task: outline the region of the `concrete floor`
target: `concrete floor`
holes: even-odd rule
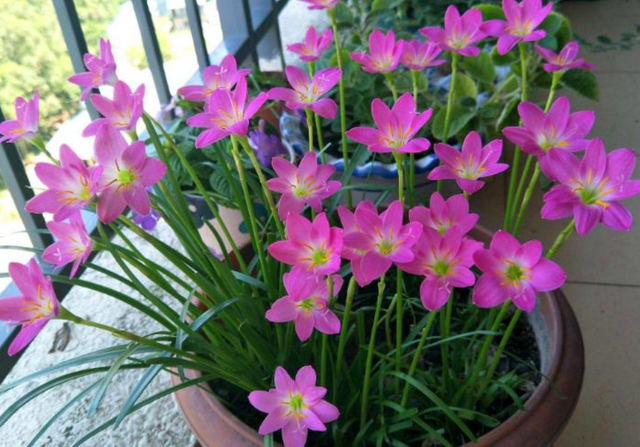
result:
[[[630,233],[619,233],[600,227],[584,238],[574,236],[557,256],[557,261],[567,270],[569,279],[564,289],[576,313],[583,332],[586,351],[586,372],[582,395],[574,416],[555,447],[640,447],[640,314],[640,227],[637,223]],[[572,102],[572,110],[593,109],[598,114],[592,135],[602,138],[608,150],[624,147],[640,150],[640,44],[628,51],[620,50],[597,52],[582,47],[581,54],[586,60],[597,65],[596,73],[600,90],[600,102],[590,101],[567,92]],[[597,36],[603,34],[618,41],[621,33],[635,31],[640,22],[640,0],[603,0],[594,2],[561,2],[561,11],[569,17],[577,34],[588,41],[595,42]],[[526,225],[521,232],[522,239],[538,238],[548,246],[567,222],[563,221],[550,222],[540,219],[541,193],[532,200]],[[496,229],[500,224],[503,193],[500,182],[495,182],[481,195],[476,206],[484,211],[481,224]],[[636,198],[625,203],[640,221],[640,200]],[[636,169],[635,177],[640,177],[640,169]]]

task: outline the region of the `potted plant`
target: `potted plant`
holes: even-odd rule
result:
[[[45,381],[0,415],[0,424],[40,393],[81,377],[97,377],[81,394],[93,394],[91,408],[97,407],[109,384],[122,370],[139,369],[145,371],[118,414],[73,443],[77,447],[160,397],[174,392],[202,445],[222,447],[283,444],[287,447],[397,445],[495,445],[550,446],[570,417],[579,394],[584,364],[582,342],[576,320],[560,290],[567,276],[553,258],[574,232],[585,236],[599,223],[615,230],[629,230],[632,216],[620,201],[640,193],[640,182],[630,179],[636,154],[625,148],[606,153],[601,140],[588,138],[595,117],[592,111],[571,112],[567,98],[554,98],[562,79],[575,68],[591,69],[577,58],[575,43],[558,53],[539,47],[552,80],[544,107],[527,100],[531,87],[528,76],[534,42],[546,35],[538,27],[552,11],[535,0],[524,0],[524,5],[505,0],[506,18],[483,19],[481,11],[448,9],[444,28],[429,28],[425,34],[451,56],[454,85],[457,65],[479,53],[476,42],[496,36],[498,52],[505,55],[518,47],[521,70],[516,80],[520,97],[517,112],[523,123],[501,129],[505,137],[516,145],[512,164],[504,163],[501,138],[488,141],[475,131],[467,132],[457,149],[443,141],[432,146],[442,163],[428,174],[430,180],[455,184],[462,192],[445,197],[438,191],[429,197],[412,194],[416,178],[405,166],[409,154],[424,154],[438,138],[420,133],[433,116],[424,101],[409,92],[399,92],[397,101],[372,100],[373,126],[365,122],[341,131],[340,139],[392,157],[397,167],[396,201],[352,201],[350,182],[356,160],[343,153],[344,172],[339,176],[312,145],[298,162],[274,156],[270,168],[262,165],[248,139],[250,121],[269,99],[303,111],[311,130],[316,114],[340,121],[342,69],[329,66],[310,75],[299,68],[286,67],[290,87],[275,87],[248,100],[246,73],[224,71],[231,83],[210,90],[204,107],[184,122],[196,130],[194,145],[200,151],[219,143],[218,162],[250,239],[242,245],[229,229],[238,222],[216,216],[217,227],[209,226],[220,252],[214,253],[198,231],[177,173],[183,168],[213,215],[218,212],[218,197],[205,186],[173,134],[143,110],[144,88],[132,89],[112,72],[104,77],[103,65],[111,63],[107,44],[91,66],[88,89],[114,83],[113,99],[96,94],[90,98],[104,117],[91,123],[83,133],[94,136],[94,163],[87,165],[65,145],[57,162],[39,164],[35,171],[47,187],[26,205],[29,212],[54,214],[47,226],[58,240],[42,253],[42,259],[59,267],[73,263],[71,275],[44,275],[35,258],[26,265],[12,263],[9,272],[21,294],[0,301],[0,318],[23,326],[8,351],[11,355],[24,348],[52,318],[113,333],[120,343],[0,386],[0,394],[37,378]],[[149,334],[131,332],[77,316],[55,298],[55,282],[87,288],[123,302],[158,322],[163,330]],[[488,178],[504,172],[510,177],[504,226],[492,233],[477,226],[480,216],[469,213],[469,202]],[[517,239],[525,212],[543,173],[553,183],[540,214],[545,219],[570,219],[551,246]],[[74,277],[89,254],[99,250],[114,257],[122,271],[100,271],[138,293],[129,294]],[[17,119],[0,124],[2,137],[44,145],[37,135],[37,97],[30,102],[18,100]],[[144,216],[154,210],[172,230],[181,246],[171,246],[132,222],[126,208]],[[146,387],[161,370],[173,374],[174,384],[156,395],[142,397]],[[99,221],[96,234],[88,235],[78,211],[95,210]],[[157,158],[149,156],[134,127],[141,119]],[[339,0],[304,0],[333,16]],[[162,261],[141,254],[132,233],[153,247]],[[449,100],[444,113],[443,136],[449,135],[455,103]],[[46,426],[53,424],[75,401],[67,402]],[[142,275],[156,286],[152,293],[139,279]],[[337,84],[339,104],[330,98]]]

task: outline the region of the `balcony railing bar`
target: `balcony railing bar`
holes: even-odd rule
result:
[[[75,5],[74,0],[53,0],[53,4],[69,54],[73,68],[76,73],[86,71],[83,58],[88,51],[87,46]],[[99,113],[87,99],[85,103],[89,114],[92,120],[96,119],[100,117]],[[94,93],[99,93],[96,89]]]
[[[256,35],[253,24],[250,7],[249,0],[242,0],[242,5],[245,21],[248,36],[247,41],[250,42],[250,52],[253,64],[258,66],[259,62],[259,59],[257,50],[257,46],[260,39],[256,39]]]
[[[149,67],[153,78],[154,83],[161,105],[167,105],[171,100],[171,96],[165,71],[163,65],[163,60],[159,44],[148,5],[147,0],[132,0],[133,5]]]
[[[186,11],[189,25],[193,41],[199,67],[201,72],[208,66],[210,65],[210,59],[205,40],[199,6],[198,5],[197,0],[185,0]]]

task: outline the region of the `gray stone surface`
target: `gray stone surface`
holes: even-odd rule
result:
[[[93,447],[190,447],[194,440],[172,397],[168,396],[131,415],[116,429],[109,429],[84,444]],[[86,397],[57,422],[37,443],[36,447],[67,447],[92,429],[116,415],[143,372],[136,370],[120,373],[110,385],[98,411],[90,417],[87,411],[92,394]],[[71,338],[64,351],[50,353],[57,331],[62,327],[62,322],[52,321],[30,346],[6,380],[6,383],[40,369],[97,349],[124,343],[109,334],[95,329],[71,325]],[[95,376],[75,381],[56,388],[28,404],[0,429],[0,447],[25,447],[32,437],[66,402],[99,377]],[[158,330],[157,324],[141,313],[116,300],[75,286],[63,302],[71,311],[82,317],[142,335]],[[142,296],[115,281],[89,270],[83,275],[81,279],[106,285],[141,300]],[[3,411],[21,395],[44,381],[39,380],[33,383],[21,386],[0,397],[0,411]],[[170,386],[170,376],[162,372],[148,388],[143,397],[152,395]],[[121,272],[114,260],[106,253],[101,253],[95,258],[95,263],[114,271]],[[178,246],[172,233],[165,224],[160,223],[154,234],[167,242]],[[149,246],[132,236],[134,242],[144,253],[162,263],[161,257]],[[162,297],[162,292],[150,285],[150,290]]]

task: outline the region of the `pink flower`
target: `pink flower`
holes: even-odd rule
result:
[[[81,96],[81,100],[85,100],[92,89],[107,85],[113,86],[118,80],[116,73],[116,63],[112,51],[111,45],[109,41],[104,39],[100,39],[100,56],[98,57],[87,53],[84,56],[84,64],[89,71],[75,74],[69,78],[69,82],[85,88],[83,90]]]
[[[236,60],[233,55],[226,55],[219,65],[212,65],[203,70],[202,77],[205,85],[191,85],[182,87],[176,92],[188,101],[202,102],[206,102],[214,91],[218,89],[230,90],[234,87],[241,77],[243,77],[250,73],[250,69],[244,69],[238,70]]]
[[[70,278],[76,275],[79,266],[87,260],[92,250],[93,243],[86,230],[80,213],[78,212],[70,217],[68,224],[59,222],[52,221],[47,223],[47,227],[56,239],[54,243],[45,249],[43,253],[43,260],[60,268],[69,263],[73,262]]]
[[[299,1],[309,4],[308,9],[313,10],[317,10],[332,9],[338,4],[340,0],[301,0]]]
[[[102,126],[98,131],[94,144],[94,156],[97,162],[103,169],[100,183],[103,189],[97,202],[97,213],[100,220],[104,223],[109,223],[116,219],[125,209],[127,205],[138,214],[145,215],[149,214],[151,210],[149,195],[146,188],[160,181],[165,174],[166,168],[162,162],[146,155],[144,141],[137,141],[128,146],[123,136],[113,126]]]
[[[281,157],[275,157],[272,161],[272,166],[278,176],[267,181],[269,189],[282,194],[278,206],[278,213],[281,219],[285,220],[289,213],[300,214],[307,204],[317,212],[322,211],[322,201],[332,195],[340,189],[341,182],[328,180],[335,171],[335,167],[328,165],[318,165],[315,153],[307,153],[302,159],[298,167]]]
[[[414,255],[411,249],[417,241],[422,231],[422,224],[415,221],[403,226],[403,207],[400,201],[394,201],[384,212],[379,215],[374,211],[364,207],[356,208],[354,230],[345,232],[344,243],[345,249],[342,253],[343,257],[350,260],[353,274],[358,284],[362,287],[366,286],[386,273],[393,264],[412,262]]]
[[[594,139],[587,146],[584,157],[581,161],[573,154],[555,149],[551,150],[549,157],[552,164],[556,167],[554,171],[560,184],[552,188],[544,197],[544,205],[540,213],[544,219],[555,220],[573,216],[576,222],[576,232],[581,235],[588,234],[598,223],[617,231],[629,231],[632,225],[633,218],[629,210],[618,202],[640,193],[640,180],[628,180],[635,168],[636,158],[634,151],[629,149],[619,149],[606,153],[602,140]]]
[[[268,93],[268,98],[272,100],[278,100],[285,101],[286,106],[291,109],[309,109],[321,117],[331,119],[335,116],[337,109],[336,103],[330,98],[320,98],[331,90],[338,82],[341,76],[341,71],[334,67],[328,68],[321,70],[314,75],[312,80],[301,68],[293,66],[286,66],[285,71],[288,80],[293,89],[278,87],[272,88]]]
[[[16,120],[7,120],[0,123],[0,143],[6,141],[14,143],[20,140],[32,140],[38,133],[39,109],[39,92],[35,90],[32,99],[28,101],[21,97],[16,98],[14,104]]]
[[[317,275],[301,267],[294,267],[291,272],[284,274],[283,282],[288,295],[277,300],[266,313],[267,320],[276,323],[294,321],[296,333],[302,342],[306,341],[311,335],[314,328],[325,334],[336,334],[340,332],[340,321],[334,313],[328,308],[329,292],[326,277]],[[337,295],[343,283],[342,277],[338,275],[332,275],[333,295]]]
[[[436,27],[425,27],[420,30],[421,34],[444,50],[460,54],[464,56],[476,56],[480,53],[480,49],[474,44],[485,38],[486,34],[481,30],[482,20],[482,14],[478,9],[472,8],[467,11],[461,16],[458,10],[454,5],[450,5],[446,10],[444,22],[444,28]]]
[[[427,151],[431,143],[425,138],[413,138],[427,122],[432,114],[432,108],[418,114],[414,100],[410,93],[404,93],[395,103],[391,110],[382,100],[377,98],[372,101],[371,108],[372,115],[377,128],[363,127],[356,127],[347,131],[347,135],[350,139],[367,146],[369,151],[379,153],[417,153]]]
[[[208,128],[197,137],[195,144],[196,148],[206,147],[230,135],[244,136],[248,134],[249,119],[255,115],[267,99],[266,93],[261,93],[247,104],[247,85],[245,77],[240,77],[233,91],[218,89],[213,92],[205,108],[205,112],[194,116],[187,120],[187,124],[192,127]]]
[[[554,103],[546,114],[541,108],[530,102],[521,103],[517,108],[524,127],[508,127],[503,130],[504,135],[512,142],[521,147],[525,153],[536,156],[545,175],[554,179],[554,166],[549,163],[548,155],[550,149],[555,148],[572,152],[584,149],[589,142],[585,137],[590,131],[595,121],[595,113],[591,111],[582,111],[571,114],[569,100],[565,97],[560,97]]]
[[[459,187],[468,194],[473,194],[483,187],[484,182],[478,179],[495,175],[508,169],[508,164],[498,163],[502,152],[502,140],[493,140],[483,147],[481,139],[477,132],[472,131],[465,138],[460,153],[453,147],[446,144],[436,144],[435,151],[442,164],[434,169],[427,177],[431,180],[440,180],[455,179]]]
[[[498,37],[497,48],[499,55],[505,55],[519,42],[524,42],[537,41],[543,39],[546,35],[545,30],[535,30],[544,20],[552,10],[553,6],[552,1],[542,8],[542,0],[524,0],[519,3],[514,0],[502,0],[502,6],[507,20],[489,20],[482,26],[482,30],[487,34],[493,36]]]
[[[576,59],[580,47],[576,41],[571,41],[557,54],[550,50],[535,44],[535,48],[539,55],[547,62],[543,64],[544,70],[548,72],[563,72],[570,69],[580,69],[593,70],[595,66],[587,63],[582,59]]]
[[[433,42],[422,42],[417,39],[413,39],[410,41],[403,41],[403,52],[401,56],[401,63],[411,70],[423,70],[429,67],[433,67],[441,65],[447,62],[443,59],[436,59],[442,50],[438,44]]]
[[[270,254],[279,261],[292,266],[301,266],[320,275],[326,275],[336,273],[340,267],[340,254],[343,246],[342,231],[338,228],[331,228],[325,213],[320,213],[312,222],[301,216],[294,214],[288,214],[286,221],[286,240],[274,242],[267,248]]]
[[[466,234],[476,225],[480,215],[469,213],[469,201],[461,194],[455,195],[445,200],[440,193],[436,192],[430,196],[430,209],[423,206],[417,206],[409,211],[409,218],[411,222],[420,222],[426,228],[431,228],[443,235],[447,233],[450,229],[458,228],[463,236]]]
[[[369,36],[369,54],[363,51],[359,52],[352,52],[350,55],[353,60],[362,66],[363,70],[370,73],[389,73],[396,69],[398,65],[403,52],[404,42],[401,40],[396,43],[394,31],[389,30],[386,35],[381,30],[374,30]]]
[[[305,447],[308,431],[326,431],[326,423],[336,420],[340,414],[336,407],[323,399],[327,392],[326,388],[316,386],[316,372],[311,366],[305,366],[298,371],[294,381],[281,366],[277,368],[275,374],[275,388],[268,391],[253,391],[249,396],[250,403],[258,410],[268,414],[258,431],[261,436],[281,430],[285,447]]]
[[[489,249],[480,249],[473,256],[476,265],[484,274],[479,278],[473,291],[472,302],[479,307],[486,308],[498,306],[509,299],[520,309],[529,312],[534,309],[536,300],[536,292],[543,292],[555,290],[562,286],[566,279],[566,275],[562,268],[555,263],[542,257],[543,246],[540,242],[535,240],[529,241],[521,245],[512,235],[500,229],[493,237]]]
[[[11,357],[26,347],[44,327],[48,321],[57,316],[59,312],[59,307],[51,279],[49,277],[45,278],[35,259],[31,259],[26,265],[15,263],[9,263],[9,274],[22,295],[5,298],[0,300],[0,320],[13,324],[23,325],[21,330],[9,347],[8,353]]]
[[[116,81],[113,93],[113,101],[99,94],[91,94],[90,99],[95,108],[102,114],[104,118],[99,118],[90,123],[83,131],[83,136],[94,136],[103,124],[108,124],[120,130],[134,130],[137,123],[143,112],[143,102],[145,90],[144,84],[141,84],[134,93],[129,86],[124,81]]]
[[[442,307],[447,301],[454,287],[462,288],[472,286],[475,282],[475,276],[470,269],[473,265],[473,254],[483,246],[483,244],[468,238],[463,238],[463,234],[458,227],[452,228],[443,235],[431,228],[427,227],[423,231],[413,250],[415,256],[412,262],[397,265],[400,269],[411,274],[425,276],[420,288],[421,303],[430,311],[434,311]]]
[[[357,232],[361,230],[355,217],[355,213],[343,206],[338,206],[337,210],[343,229],[343,238],[347,235],[353,232]],[[346,259],[353,259],[362,255],[361,251],[352,249],[349,247],[343,244],[341,256]],[[356,212],[360,209],[366,210],[374,214],[377,214],[376,206],[371,201],[363,200],[358,203],[355,210]]]
[[[331,45],[333,37],[333,33],[331,29],[326,30],[322,34],[318,35],[316,30],[312,25],[307,31],[303,42],[291,44],[287,46],[287,49],[292,52],[299,55],[301,60],[308,62],[317,60],[324,51]]]
[[[53,213],[54,220],[58,222],[63,221],[78,211],[86,207],[101,189],[99,180],[102,174],[103,168],[99,166],[89,167],[77,156],[69,146],[63,144],[60,149],[60,166],[41,162],[36,165],[35,172],[38,178],[49,189],[38,194],[26,203],[25,210],[31,213]]]

